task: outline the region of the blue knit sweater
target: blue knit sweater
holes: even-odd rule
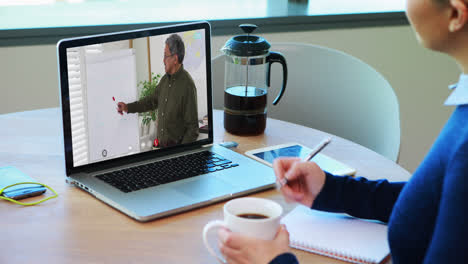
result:
[[[363,178],[340,177],[327,174],[324,187],[313,204],[314,209],[336,212],[344,212],[360,218],[375,219],[388,223],[388,237],[393,263],[462,263],[468,261],[468,105],[462,105],[457,107],[431,149],[408,183],[398,182],[390,183],[385,180],[369,181]],[[271,264],[297,263],[297,259],[290,253],[277,256]]]

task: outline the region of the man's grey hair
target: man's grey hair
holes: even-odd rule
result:
[[[172,34],[166,39],[165,44],[167,44],[171,55],[177,54],[178,58],[178,62],[182,64],[185,54],[185,46],[183,41],[181,37],[177,34]]]

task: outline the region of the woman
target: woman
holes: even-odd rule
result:
[[[280,190],[284,197],[315,209],[337,212],[344,212],[357,217],[380,220],[388,223],[388,237],[393,263],[460,263],[468,260],[468,201],[468,165],[468,4],[467,0],[407,0],[406,13],[420,43],[427,48],[447,54],[456,60],[462,71],[458,85],[446,101],[446,105],[457,105],[455,110],[429,152],[408,183],[399,182],[391,183],[385,180],[369,181],[363,178],[339,177],[323,172],[314,162],[302,162],[296,159],[279,159],[274,162],[274,169],[278,180],[287,177],[289,184]],[[282,226],[273,241],[264,241],[236,234],[224,229],[219,231],[220,249],[229,263],[297,263],[297,259],[289,251],[288,243],[289,239],[287,230]]]

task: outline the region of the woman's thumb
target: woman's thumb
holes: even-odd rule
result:
[[[277,234],[276,239],[277,241],[281,242],[285,242],[289,243],[289,233],[285,225],[281,225]]]
[[[295,162],[289,169],[285,174],[285,178],[287,178],[289,180],[295,180],[299,177],[301,173],[300,166],[300,162]]]

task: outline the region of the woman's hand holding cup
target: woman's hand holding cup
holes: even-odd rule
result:
[[[226,259],[226,263],[270,263],[276,256],[290,251],[289,244],[289,234],[284,225],[281,225],[278,230],[274,240],[265,240],[238,233],[232,232],[222,227],[218,232],[218,237],[220,241],[219,247],[221,252]]]
[[[264,263],[267,263],[277,255],[289,251],[289,235],[285,228],[280,226],[280,222],[283,211],[282,207],[277,203],[267,199],[247,197],[230,200],[224,206],[224,220],[215,220],[206,224],[203,231],[203,238],[205,245],[210,253],[217,258],[220,263],[248,263],[258,263],[251,261],[262,259],[271,258]],[[218,256],[212,247],[208,242],[208,231],[214,228],[220,228],[218,235],[220,242],[219,246],[220,250],[226,258],[226,260]]]

